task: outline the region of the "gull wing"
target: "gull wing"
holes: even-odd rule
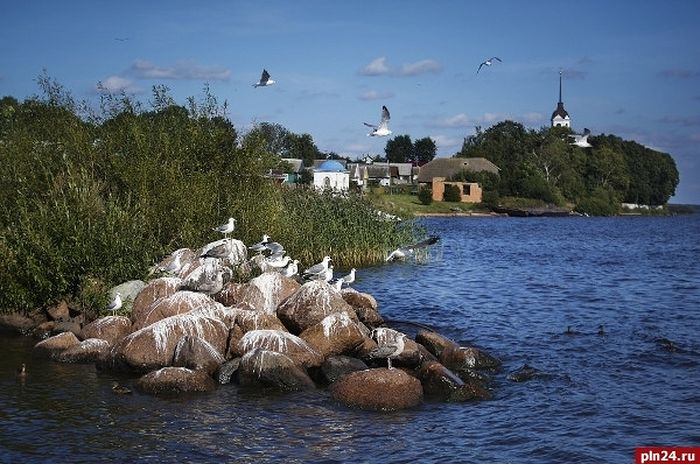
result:
[[[477,70],[477,73],[475,74],[478,74],[480,70],[485,64],[487,62],[482,62],[479,66]]]
[[[382,106],[382,111],[381,120],[379,126],[380,129],[388,129],[388,125],[390,118],[390,114],[386,106]]]
[[[268,82],[270,78],[270,75],[264,68],[260,79],[260,83],[263,85],[264,85]]]
[[[364,122],[363,124],[369,127],[375,129],[373,130],[377,130],[377,126],[375,125]]]
[[[495,56],[491,58],[493,59],[491,60],[496,60],[500,62],[501,62],[503,61],[499,58]]]

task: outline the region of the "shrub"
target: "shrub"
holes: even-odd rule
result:
[[[447,202],[461,202],[461,187],[456,185],[450,184],[445,184],[444,186],[445,188],[443,196],[443,200]]]
[[[428,188],[422,187],[424,188],[420,188],[417,195],[420,202],[424,205],[429,205],[431,204],[433,200],[432,195],[432,191]]]

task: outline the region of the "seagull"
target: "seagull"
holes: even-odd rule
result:
[[[173,274],[178,272],[182,266],[181,261],[181,254],[177,253],[171,261],[165,265],[158,268],[159,271],[165,273],[169,274]]]
[[[494,60],[499,62],[503,62],[502,61],[500,58],[494,56],[486,60],[480,64],[477,70],[477,74],[479,73],[480,69],[484,66],[491,66],[494,62]]]
[[[384,328],[377,328],[372,333],[372,337],[376,336],[379,346],[368,354],[369,358],[386,358],[387,360],[388,369],[393,369],[392,364],[392,359],[397,357],[404,351],[405,345],[405,335],[392,329]]]
[[[574,142],[571,142],[571,144],[583,148],[589,148],[593,146],[587,141],[588,137],[591,133],[588,128],[584,128],[583,134],[579,135],[573,134],[568,136],[574,138]]]
[[[265,245],[265,249],[269,250],[271,255],[283,255],[285,252],[284,248],[280,243],[276,242],[267,242]]]
[[[267,234],[264,234],[261,241],[247,248],[253,252],[259,253],[267,249],[267,243],[269,242],[270,238]]]
[[[314,265],[310,267],[303,271],[303,278],[308,279],[312,279],[317,278],[323,275],[328,271],[330,258],[329,256],[325,256],[321,262]]]
[[[211,229],[213,230],[224,234],[224,237],[227,238],[228,234],[232,233],[235,227],[236,220],[234,218],[230,217],[227,223],[226,223]]]
[[[439,240],[439,236],[430,236],[428,238],[411,245],[405,246],[400,247],[395,250],[387,257],[385,261],[387,262],[391,261],[404,260],[410,255],[414,255],[413,254],[417,249],[426,248],[431,245],[435,244]]]
[[[381,121],[378,126],[370,124],[365,122],[364,124],[374,130],[366,135],[370,136],[376,136],[380,137],[387,136],[393,132],[388,128],[388,123],[390,118],[390,114],[386,106],[382,106],[382,110]]]
[[[337,279],[333,282],[336,288],[336,289],[341,290],[344,284],[349,286],[349,285],[355,282],[355,278],[356,270],[355,268],[352,268],[348,274],[344,276]]]
[[[344,283],[345,283],[344,278],[338,278],[332,283],[335,289],[339,291],[341,290]]]
[[[116,292],[114,299],[110,303],[107,308],[108,311],[112,311],[113,315],[122,307],[122,301],[120,292]]]
[[[291,259],[289,256],[285,255],[286,256],[278,255],[273,255],[266,258],[265,263],[266,265],[274,268],[279,269],[286,267],[290,263]]]
[[[231,253],[231,240],[225,239],[219,243],[200,255],[201,258],[208,258],[224,259],[228,257]]]
[[[285,277],[292,277],[298,273],[298,267],[299,261],[295,259],[280,271]]]
[[[260,78],[260,80],[256,83],[252,85],[255,87],[262,87],[271,85],[275,83],[275,81],[271,79],[270,80],[270,75],[264,68]]]

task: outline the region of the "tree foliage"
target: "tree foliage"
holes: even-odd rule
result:
[[[412,141],[409,135],[400,135],[388,140],[385,148],[386,158],[389,162],[396,163],[411,163],[415,165],[420,165],[430,161],[436,156],[437,148],[434,141],[430,138],[426,137]]]

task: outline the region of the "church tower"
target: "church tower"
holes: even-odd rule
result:
[[[564,109],[564,105],[562,99],[562,71],[560,70],[559,74],[560,80],[559,85],[559,99],[556,110],[552,113],[551,122],[551,127],[571,127],[571,121],[568,112]]]

